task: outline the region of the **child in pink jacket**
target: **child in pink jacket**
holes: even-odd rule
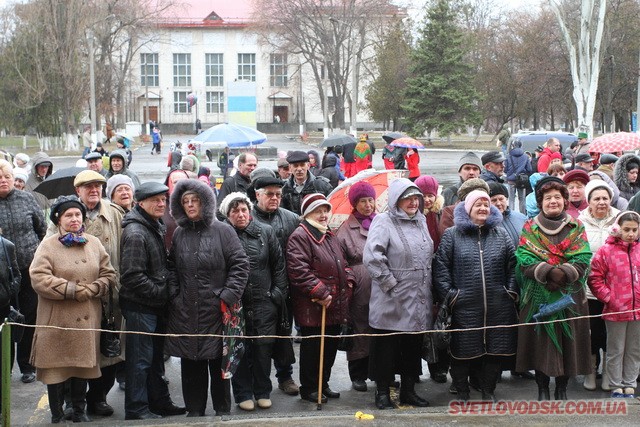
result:
[[[619,214],[604,245],[598,250],[592,260],[588,284],[594,296],[604,303],[603,316],[607,331],[607,346],[606,369],[612,391],[611,398],[634,398],[640,362],[640,246],[639,241],[640,215],[632,211],[626,211]]]

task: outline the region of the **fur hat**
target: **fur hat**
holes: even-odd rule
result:
[[[59,218],[63,215],[65,211],[71,208],[79,208],[82,214],[83,222],[86,218],[86,209],[77,196],[72,195],[70,196],[61,196],[56,199],[52,205],[49,217],[54,225],[59,225]]]
[[[358,181],[349,188],[348,196],[351,206],[355,208],[358,202],[361,198],[370,197],[374,199],[376,198],[376,194],[375,190],[373,186],[367,182],[363,181]]]
[[[480,169],[482,169],[482,164],[480,159],[475,153],[471,152],[468,152],[462,156],[459,160],[458,165],[459,166],[458,171],[459,172],[465,164],[469,164],[477,166]]]
[[[247,204],[249,211],[251,211],[253,206],[249,198],[245,193],[239,192],[232,192],[225,197],[220,203],[219,211],[224,217],[228,217],[229,212],[231,209],[234,202],[242,202]]]
[[[324,195],[320,193],[313,193],[304,197],[301,204],[301,216],[305,217],[311,213],[316,209],[321,206],[328,206],[330,212],[333,206],[329,203]]]
[[[488,194],[490,190],[488,184],[483,180],[479,178],[473,178],[466,181],[462,184],[458,190],[457,194],[459,200],[464,200],[467,195],[472,191],[477,189],[484,190]]]
[[[431,194],[437,196],[438,192],[439,184],[435,177],[428,175],[422,175],[416,179],[415,184],[419,187],[423,194]]]
[[[132,192],[135,192],[135,187],[130,177],[126,175],[122,174],[116,174],[107,180],[106,191],[106,195],[108,199],[112,199],[113,193],[118,186],[123,185],[127,185],[131,188]]]
[[[485,192],[481,190],[473,190],[465,197],[464,203],[465,211],[469,214],[475,202],[481,199],[486,199],[490,206],[490,199],[489,195]]]

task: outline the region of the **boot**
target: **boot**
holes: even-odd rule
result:
[[[400,402],[406,404],[419,407],[425,407],[429,406],[429,402],[416,394],[415,389],[415,377],[402,375],[401,378],[401,383],[400,394],[399,398]]]
[[[378,409],[382,410],[390,408],[395,408],[391,401],[390,396],[389,385],[384,383],[376,382],[375,404]]]
[[[64,404],[64,383],[55,384],[47,385],[49,404],[50,409],[52,418],[51,421],[52,424],[59,423],[64,420],[63,402]]]
[[[535,373],[535,379],[538,386],[538,401],[550,400],[550,392],[549,387],[550,377],[541,372],[536,370]]]
[[[605,391],[611,391],[612,389],[610,385],[609,378],[607,371],[606,357],[607,358],[606,352],[603,353],[602,364],[602,376],[601,389]],[[595,384],[594,387],[595,389]]]
[[[70,378],[70,386],[71,398],[73,406],[73,413],[72,420],[74,423],[79,422],[90,422],[91,420],[85,412],[86,404],[87,380],[78,378]]]
[[[592,391],[596,389],[596,378],[597,368],[596,355],[591,355],[591,365],[593,369],[594,369],[592,373],[585,375],[583,386],[585,389],[590,390]]]
[[[568,400],[566,394],[569,377],[567,376],[560,376],[555,378],[556,386],[555,390],[554,395],[555,400]]]

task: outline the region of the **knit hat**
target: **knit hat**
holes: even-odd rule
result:
[[[507,188],[503,185],[499,183],[495,182],[492,182],[488,184],[490,190],[489,191],[489,196],[492,197],[499,195],[502,195],[508,198],[508,192]]]
[[[26,183],[28,179],[28,172],[24,169],[16,167],[14,168],[13,169],[13,173],[14,179],[20,179]]]
[[[14,158],[14,160],[19,160],[25,163],[25,164],[29,163],[30,159],[30,157],[25,153],[17,153]]]
[[[592,192],[597,189],[605,189],[609,194],[610,199],[613,199],[613,189],[604,181],[600,179],[595,179],[597,180],[592,180],[586,185],[585,190],[585,198],[588,202]]]
[[[105,177],[99,173],[92,170],[84,170],[76,175],[74,182],[74,187],[79,187],[86,184],[95,182],[99,182],[103,184],[106,183]]]
[[[61,196],[56,199],[53,204],[51,208],[50,215],[50,219],[54,225],[58,225],[60,216],[62,216],[67,209],[74,208],[79,208],[82,213],[83,223],[86,218],[86,209],[78,197],[74,195],[69,196]]]
[[[555,152],[550,154],[550,159],[552,160],[559,159],[557,160],[562,160],[562,154],[559,152]]]
[[[480,159],[475,153],[471,152],[468,152],[462,156],[459,160],[458,165],[459,166],[458,171],[459,172],[465,164],[469,164],[477,166],[480,169],[482,169],[482,164]]]
[[[562,178],[563,182],[567,184],[573,181],[577,181],[583,183],[584,185],[588,184],[589,180],[589,176],[587,172],[581,169],[573,169],[565,174]]]
[[[118,186],[123,185],[127,185],[131,188],[132,192],[135,192],[135,187],[130,177],[126,175],[122,174],[116,174],[107,180],[106,190],[106,194],[107,198],[112,199],[113,193]]]
[[[457,194],[459,200],[464,200],[469,193],[474,190],[484,190],[488,194],[490,190],[488,184],[483,180],[479,178],[473,178],[466,181],[462,184],[458,190]]]
[[[481,199],[485,199],[490,205],[490,199],[489,195],[485,192],[481,190],[473,190],[465,197],[464,203],[465,211],[469,214],[475,202]]]
[[[246,204],[250,212],[253,206],[249,198],[245,193],[239,192],[232,192],[225,197],[221,202],[219,207],[219,211],[224,217],[228,217],[229,212],[236,201],[237,202],[242,202]]]
[[[437,196],[438,192],[439,184],[435,177],[427,175],[422,175],[416,179],[415,183],[422,192],[424,194],[431,194]]]
[[[301,204],[301,216],[305,217],[311,213],[316,209],[321,206],[328,206],[330,212],[333,206],[329,203],[324,195],[320,193],[313,193],[304,197]]]
[[[348,197],[351,205],[354,209],[360,199],[370,197],[376,199],[376,194],[375,190],[373,186],[367,182],[363,181],[358,181],[350,187],[348,193]]]

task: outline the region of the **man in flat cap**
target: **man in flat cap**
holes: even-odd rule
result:
[[[444,206],[450,206],[455,204],[458,200],[458,191],[461,185],[469,179],[478,178],[481,172],[482,165],[479,157],[474,152],[467,152],[459,159],[458,166],[459,166],[458,173],[460,179],[458,183],[443,190],[442,194],[444,198]]]
[[[502,153],[498,151],[489,151],[481,157],[481,160],[485,170],[481,173],[479,177],[488,183],[495,182],[502,184],[504,181],[502,177],[504,170],[504,163],[506,159]]]
[[[252,213],[254,220],[271,226],[276,233],[281,248],[285,248],[290,235],[296,229],[300,222],[299,216],[288,210],[280,207],[283,191],[284,182],[278,178],[263,176],[253,180],[251,186],[255,194],[256,202],[253,206]],[[291,361],[283,360],[282,356],[294,353],[285,346],[292,346],[291,340],[277,339],[274,344],[273,353],[274,365],[276,369],[276,378],[278,379],[279,389],[289,395],[296,396],[299,391],[299,387],[292,378],[293,370]],[[292,321],[292,312],[289,298],[285,303],[289,305],[290,325]]]
[[[593,164],[594,160],[589,153],[582,153],[578,154],[574,157],[575,161],[575,165],[574,169],[581,169],[587,172],[591,172],[593,169]]]
[[[309,154],[303,151],[293,151],[288,154],[286,159],[290,165],[292,174],[282,189],[282,207],[300,215],[301,213],[300,207],[302,199],[309,194],[320,193],[326,196],[331,192],[333,188],[327,179],[323,177],[317,177],[309,172]]]
[[[87,169],[92,170],[101,174],[101,175],[106,177],[107,171],[103,166],[102,155],[97,152],[91,152],[84,157],[87,163]]]
[[[126,330],[161,334],[166,332],[166,321],[165,312],[169,297],[168,284],[167,253],[164,243],[165,227],[161,219],[166,209],[168,186],[155,182],[147,182],[136,188],[135,197],[138,203],[123,219],[122,245],[120,267],[121,280],[120,301],[122,312],[126,320]],[[162,416],[185,414],[186,409],[176,405],[172,402],[166,382],[162,378],[164,371],[163,349],[164,345],[164,337],[133,334],[126,334],[126,369],[125,420],[146,419],[156,419]]]

